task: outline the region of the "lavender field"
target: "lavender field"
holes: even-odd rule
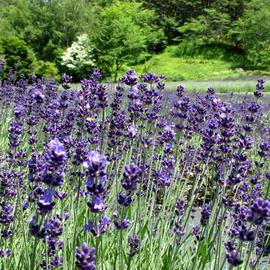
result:
[[[102,83],[102,77],[99,69],[94,69],[92,75],[74,89],[71,76],[64,75],[61,83],[39,79],[34,75],[29,78],[22,76],[16,80],[12,73],[5,79],[0,79],[0,232],[0,270],[26,270],[46,269],[117,270],[177,270],[270,269],[270,97],[264,93],[264,80],[254,81],[254,94],[232,94],[220,95],[212,88],[205,89],[205,93],[186,93],[184,87],[180,85],[174,90],[167,90],[165,77],[149,73],[139,76],[132,70],[128,71],[113,88]]]

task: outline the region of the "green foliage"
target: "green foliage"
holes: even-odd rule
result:
[[[190,19],[204,14],[205,9],[213,8],[225,13],[230,14],[231,18],[235,19],[241,16],[243,12],[245,2],[248,2],[248,0],[210,0],[212,1],[206,0],[169,0],[165,1],[155,0],[143,0],[144,4],[149,8],[154,8],[160,16],[165,17],[169,17],[176,18],[182,24]]]
[[[215,0],[211,1],[207,0],[170,0],[166,1],[154,0],[142,0],[145,6],[149,8],[154,8],[159,15],[160,19],[157,24],[162,27],[165,31],[169,44],[174,43],[174,39],[178,36],[175,30],[175,25],[181,26],[185,23],[197,18],[198,22],[210,21],[209,20],[208,16],[212,17],[212,21],[214,24],[210,26],[216,27],[220,24],[215,24],[215,20],[223,19],[224,18],[233,21],[240,17],[243,14],[245,2],[247,2],[250,0]],[[224,21],[220,23],[223,25]]]
[[[200,45],[218,43],[226,43],[227,39],[227,33],[229,28],[230,22],[230,18],[229,14],[223,13],[215,9],[205,9],[205,15],[202,15],[196,18],[192,18],[190,22],[185,23],[184,25],[179,28],[179,31],[183,36],[186,39],[192,40],[196,42],[196,44]]]
[[[94,47],[97,60],[97,64],[103,68],[107,75],[111,75],[114,74],[114,79],[117,79],[117,73],[125,63],[137,63],[144,60],[149,55],[148,48],[153,48],[157,45],[157,41],[163,36],[162,31],[154,29],[152,22],[155,17],[154,12],[150,10],[143,9],[141,3],[131,2],[116,2],[116,3],[102,11],[95,31],[90,37]]]
[[[179,36],[179,32],[178,30],[179,24],[177,18],[171,17],[166,17],[166,16],[161,19],[158,18],[156,22],[155,23],[162,28],[166,37],[166,40],[167,44],[176,44],[177,42],[177,37]]]
[[[8,73],[10,69],[12,69],[19,73],[28,74],[33,65],[35,58],[33,51],[26,44],[26,43],[15,36],[6,36],[8,37],[3,37],[0,41],[1,52],[4,57],[5,61],[5,66],[4,71],[6,75]]]
[[[56,64],[46,61],[45,61],[40,60],[36,62],[34,68],[35,66],[34,72],[37,76],[47,78],[45,79],[49,79],[53,78],[56,79],[60,79],[58,72],[58,70],[55,65]]]
[[[34,53],[38,60],[54,63],[60,73],[71,72],[74,78],[87,75],[89,68],[79,64],[76,71],[62,64],[62,57],[64,53],[75,42],[77,37],[85,33],[91,41],[89,48],[93,48],[97,66],[101,67],[106,76],[112,76],[116,79],[120,70],[124,67],[142,64],[150,59],[153,54],[162,53],[168,44],[179,45],[172,56],[183,58],[197,57],[198,61],[212,59],[228,62],[228,66],[258,69],[266,69],[270,64],[270,0],[192,0],[170,0],[166,1],[154,0],[136,0],[140,2],[121,0],[0,0],[0,37],[5,38],[11,35],[23,40]]]
[[[53,61],[57,54],[57,49],[70,46],[75,39],[78,33],[93,30],[93,23],[96,19],[95,7],[91,1],[85,0],[60,0],[51,0],[47,1],[39,0],[34,1],[28,0],[9,1],[0,13],[8,21],[10,28],[14,30],[16,34],[31,46],[40,59]]]
[[[237,6],[241,7],[240,2],[234,1],[224,1],[217,5],[217,0],[216,3],[203,10],[203,14],[197,17],[191,19],[180,27],[179,30],[181,37],[179,38],[180,42],[175,52],[175,56],[194,57],[201,59],[216,59],[230,62],[233,67],[241,67],[246,65],[246,55],[244,49],[238,46],[231,37],[230,34],[231,27],[237,17],[236,14],[231,13]]]
[[[270,42],[270,0],[261,1],[259,0],[252,0],[247,6],[244,13],[242,17],[235,22],[230,30],[231,37],[235,39],[248,53],[248,57],[251,62],[254,66],[270,66],[270,56],[269,52]]]
[[[233,67],[238,67],[245,66],[246,62],[246,56],[245,51],[239,48],[230,45],[214,43],[214,44],[201,45],[197,44],[193,41],[189,40],[184,40],[177,46],[173,53],[174,56],[179,57],[184,57],[188,58],[190,57],[200,59],[209,59],[209,60],[213,59],[227,61],[231,63]]]

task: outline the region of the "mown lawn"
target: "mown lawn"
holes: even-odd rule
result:
[[[201,59],[189,57],[175,57],[174,54],[175,46],[170,46],[162,53],[154,56],[149,60],[143,64],[131,67],[139,73],[144,73],[150,71],[161,75],[166,74],[169,81],[197,80],[219,79],[232,78],[251,76],[270,75],[270,71],[252,70],[244,70],[241,68],[235,68],[231,62],[215,59]]]

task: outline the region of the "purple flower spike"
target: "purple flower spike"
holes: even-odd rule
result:
[[[11,253],[11,252],[8,248],[7,250],[3,251],[5,250],[0,250],[0,256],[1,258],[5,258],[10,257]]]
[[[174,130],[170,127],[172,126],[166,126],[159,139],[161,143],[172,143],[174,140],[176,134]]]
[[[202,210],[201,217],[201,224],[205,226],[206,225],[207,225],[211,212],[211,209],[209,204],[205,204]]]
[[[96,251],[95,248],[89,248],[87,244],[85,243],[83,243],[81,249],[77,247],[76,250],[76,265],[79,269],[84,270],[94,270],[96,269],[95,262],[96,259],[95,254]]]
[[[259,79],[257,82],[256,89],[254,93],[254,96],[258,98],[261,98],[263,95],[264,85],[265,81],[263,79]]]
[[[65,90],[66,88],[66,90],[70,88],[70,85],[69,84],[72,80],[72,76],[69,76],[69,75],[65,73],[62,77],[63,83],[62,85]]]
[[[101,81],[102,80],[102,76],[101,71],[97,68],[93,68],[91,78],[96,81]]]
[[[95,197],[93,198],[91,203],[88,203],[89,208],[90,208],[93,213],[100,213],[104,211],[107,207],[103,202],[102,198],[98,197]]]
[[[121,222],[115,221],[114,224],[118,230],[121,230],[128,229],[130,225],[130,221],[126,219],[122,220]]]
[[[108,163],[108,162],[105,156],[102,154],[96,151],[92,151],[90,152],[89,152],[86,160],[83,164],[90,176],[95,177],[102,177],[106,176],[105,169],[105,168]]]
[[[249,218],[250,221],[254,222],[254,224],[259,225],[263,223],[270,215],[270,202],[261,198],[258,198],[251,206],[250,211],[251,209],[251,214]]]
[[[137,79],[136,72],[134,70],[131,70],[127,71],[125,76],[121,79],[121,82],[125,83],[127,85],[132,86],[137,84]]]
[[[186,204],[184,200],[178,199],[177,198],[175,212],[177,216],[183,216],[185,211],[185,208]]]
[[[139,183],[139,178],[141,174],[141,170],[137,165],[133,164],[129,165],[131,166],[126,166],[123,175],[122,185],[125,190],[130,191],[134,191],[136,188],[138,181]]]
[[[158,83],[160,79],[161,78],[153,73],[149,72],[149,73],[142,75],[141,74],[141,79],[145,82],[150,84],[157,83]]]
[[[134,138],[135,140],[138,136],[138,132],[137,128],[133,125],[131,125],[128,129],[128,137],[133,140]]]
[[[178,87],[177,85],[176,94],[178,97],[183,97],[185,91],[184,86],[180,85]]]
[[[49,150],[48,156],[51,160],[51,161],[60,165],[61,165],[66,161],[67,157],[65,149],[63,144],[57,138],[53,140],[48,144]]]
[[[120,193],[118,196],[118,203],[123,206],[125,207],[129,206],[132,202],[132,197],[125,194],[124,193]]]
[[[24,114],[24,107],[21,105],[17,105],[14,110],[14,115],[19,118],[20,116],[21,118]]]
[[[132,257],[138,252],[139,248],[140,241],[139,236],[136,235],[134,236],[129,237],[129,240],[128,240],[130,248],[130,253],[127,255],[130,257]]]
[[[241,260],[238,252],[236,251],[238,250],[233,250],[231,251],[227,253],[226,252],[226,257],[229,264],[233,266],[237,266],[241,264],[242,264],[243,261]]]
[[[85,231],[88,232],[90,232],[94,235],[92,236],[97,236],[97,237],[105,233],[111,223],[109,218],[107,216],[103,215],[100,220],[99,220],[97,225],[95,229],[94,226],[93,221],[89,220],[88,223],[85,227]]]
[[[39,89],[36,89],[33,94],[32,96],[35,101],[39,104],[43,103],[45,98],[45,97]]]
[[[54,193],[52,190],[47,189],[42,197],[39,199],[38,204],[38,212],[41,214],[46,214],[51,212],[55,204],[52,200]]]

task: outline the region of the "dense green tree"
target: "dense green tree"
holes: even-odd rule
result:
[[[176,51],[176,55],[187,55],[196,56],[200,55],[203,57],[214,57],[225,60],[231,61],[238,65],[242,65],[246,62],[245,57],[245,49],[235,40],[231,34],[231,30],[237,19],[243,12],[245,7],[249,0],[244,1],[236,0],[231,1],[227,0],[222,1],[220,0],[216,0],[203,3],[209,7],[202,9],[202,14],[196,17],[193,17],[179,27],[180,34],[178,38],[180,42]],[[239,14],[235,11],[239,8]]]
[[[70,46],[78,34],[87,31],[93,30],[93,23],[96,19],[96,14],[95,1],[87,0],[46,0],[18,0],[16,1],[7,1],[8,3],[1,5],[4,7],[0,13],[0,18],[5,18],[9,27],[15,31],[16,35],[22,39],[33,48],[38,57],[41,59],[52,61],[58,56],[59,48],[64,48]]]
[[[35,58],[33,51],[28,47],[26,43],[15,36],[8,36],[1,39],[0,40],[0,52],[4,57],[4,64],[5,62],[4,70],[4,74],[8,74],[9,70],[12,69],[18,73],[27,74],[29,73],[30,69],[34,66]]]
[[[270,0],[169,0],[165,1],[155,0],[135,0],[141,3],[130,0],[6,0],[0,0],[0,37],[4,38],[13,35],[24,41],[34,52],[39,61],[35,65],[40,66],[39,73],[57,68],[62,72],[69,72],[65,65],[61,65],[63,53],[72,46],[78,36],[86,33],[91,41],[90,48],[94,48],[96,64],[102,67],[106,74],[117,76],[117,72],[126,64],[135,64],[143,61],[154,53],[158,53],[168,44],[180,44],[174,55],[194,55],[198,52],[205,54],[207,48],[221,55],[226,51],[226,58],[235,58],[238,63],[238,53],[241,59],[247,57],[249,65],[266,66],[270,64],[269,19]],[[78,69],[75,73],[80,74]]]
[[[90,37],[94,47],[97,64],[103,68],[107,75],[112,75],[113,73],[116,80],[118,72],[124,64],[129,63],[129,64],[136,63],[143,60],[148,55],[147,51],[150,47],[152,51],[158,41],[163,37],[162,31],[155,29],[152,22],[155,17],[153,10],[143,9],[141,3],[131,2],[116,2],[116,3],[106,8],[101,12],[99,20],[97,24],[96,29]]]
[[[141,0],[146,7],[152,8],[156,10],[160,18],[157,22],[157,24],[164,28],[170,43],[172,43],[179,34],[175,30],[177,25],[178,27],[191,20],[194,25],[194,19],[198,18],[198,23],[201,21],[205,21],[209,22],[209,16],[213,15],[214,13],[218,15],[217,20],[220,18],[228,17],[230,21],[236,20],[238,18],[243,14],[245,3],[250,1],[248,0],[192,0],[194,1],[186,0],[170,0],[166,1],[154,0]]]
[[[165,1],[155,0],[142,0],[145,6],[155,9],[160,17],[167,17],[174,18],[181,24],[182,24],[192,18],[205,14],[205,9],[209,9],[212,8],[217,10],[221,12],[224,12],[230,15],[233,20],[238,18],[243,14],[245,3],[249,2],[249,0],[192,0],[194,1],[186,0],[169,0]]]
[[[270,0],[252,0],[247,6],[243,15],[233,25],[230,30],[230,34],[233,39],[245,49],[248,53],[249,60],[251,60],[254,66],[259,65],[269,65],[270,63]]]
[[[218,43],[226,43],[227,39],[227,35],[231,22],[230,17],[227,13],[223,13],[212,8],[210,9],[205,9],[205,14],[191,19],[191,21],[186,23],[178,29],[182,33],[184,38],[187,38],[191,40],[195,41],[200,45]]]

